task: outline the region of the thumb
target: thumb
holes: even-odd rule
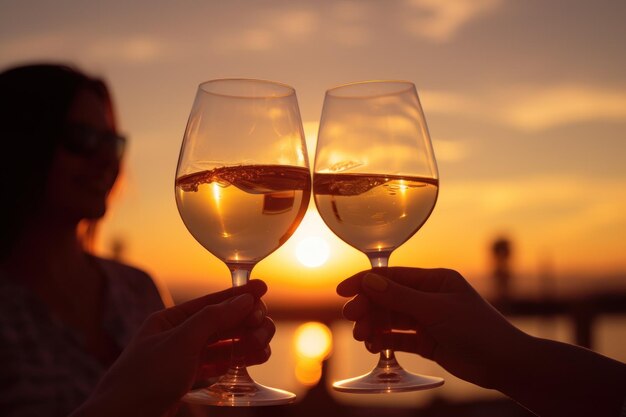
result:
[[[219,334],[232,329],[242,324],[253,309],[254,303],[254,298],[251,294],[246,293],[217,304],[207,306],[190,317],[179,326],[178,332],[180,336],[189,346],[192,350],[201,350],[206,344],[217,340]]]
[[[395,312],[403,313],[415,318],[421,324],[426,325],[438,322],[445,313],[445,306],[446,304],[438,294],[420,291],[397,283],[387,278],[369,271],[363,278],[361,284],[362,289],[370,300],[372,302],[378,305]]]

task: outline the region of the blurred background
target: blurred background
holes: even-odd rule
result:
[[[121,259],[149,271],[177,302],[230,286],[229,270],[191,237],[178,215],[174,198],[174,175],[182,137],[198,84],[209,79],[228,77],[260,78],[286,83],[296,88],[312,165],[318,124],[325,90],[338,84],[371,79],[404,79],[416,83],[427,119],[440,172],[440,198],[430,219],[415,236],[392,255],[390,265],[456,268],[486,297],[528,333],[583,345],[625,362],[626,358],[626,53],[626,3],[622,1],[403,0],[181,1],[0,1],[0,68],[41,60],[70,63],[107,80],[112,89],[122,130],[130,137],[124,172],[99,236],[98,249],[102,255]],[[444,376],[447,384],[435,390],[406,394],[361,396],[337,394],[326,389],[330,381],[370,370],[377,359],[351,338],[351,324],[341,320],[341,300],[334,292],[338,281],[369,266],[367,258],[338,239],[325,227],[312,204],[300,228],[285,245],[259,264],[251,275],[265,280],[270,288],[266,301],[278,327],[270,362],[250,370],[257,381],[297,392],[300,402],[290,408],[271,410],[272,415],[310,415],[328,410],[342,410],[357,415],[526,415],[524,410],[499,394],[464,383],[428,361],[399,354],[401,363],[410,370]],[[250,409],[211,412],[258,416],[269,411]]]

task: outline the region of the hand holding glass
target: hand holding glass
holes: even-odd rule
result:
[[[296,229],[306,212],[310,196],[311,182],[300,114],[294,89],[286,85],[267,81],[247,79],[223,79],[210,81],[199,86],[184,136],[177,169],[175,190],[178,210],[188,230],[201,245],[227,265],[231,273],[233,286],[245,285],[255,265],[286,242]],[[294,394],[260,385],[251,379],[241,361],[234,355],[232,368],[214,384],[207,388],[190,392],[183,399],[189,402],[214,405],[239,406],[274,405],[292,402],[295,398]]]
[[[391,253],[419,230],[431,214],[437,198],[439,184],[437,167],[426,123],[414,84],[403,81],[371,81],[345,85],[328,90],[325,97],[319,131],[313,178],[313,190],[316,206],[323,220],[336,235],[350,245],[367,255],[373,268],[386,267]],[[401,368],[391,349],[383,349],[376,369],[365,375],[334,383],[332,387],[341,392],[366,393],[398,392],[432,388],[443,384],[442,378],[412,374]]]

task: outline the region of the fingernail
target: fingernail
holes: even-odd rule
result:
[[[254,332],[254,336],[257,340],[260,345],[263,345],[267,343],[269,338],[270,334],[267,329],[266,329],[262,327],[261,328],[257,330]]]
[[[262,322],[265,316],[265,311],[264,313],[263,309],[259,308],[253,312],[253,318],[254,322],[258,323]]]
[[[229,304],[237,304],[239,308],[247,308],[253,304],[254,302],[254,298],[251,294],[247,293],[246,293],[233,298],[229,302]]]
[[[364,276],[363,281],[363,285],[375,291],[379,292],[383,292],[388,288],[388,284],[387,280],[379,275],[373,273],[369,273]]]

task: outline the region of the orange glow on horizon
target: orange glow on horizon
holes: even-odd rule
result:
[[[614,198],[612,206],[587,198],[587,190],[592,189],[603,195],[613,195],[613,190],[623,188],[623,180],[617,179],[601,183],[562,176],[535,175],[515,180],[492,178],[481,180],[448,179],[446,164],[464,165],[472,156],[469,150],[446,157],[449,141],[444,141],[443,152],[437,154],[442,163],[442,178],[438,202],[430,218],[416,234],[393,253],[390,259],[390,266],[443,267],[457,269],[479,288],[489,288],[490,263],[488,249],[489,239],[501,230],[511,235],[516,245],[514,259],[517,275],[530,277],[520,282],[520,288],[531,288],[536,283],[546,258],[552,264],[555,275],[611,273],[625,267],[620,257],[620,237],[590,234],[593,229],[604,229],[625,216],[626,198]],[[226,288],[231,285],[228,269],[221,262],[199,245],[187,231],[177,212],[173,196],[164,204],[152,205],[152,215],[159,219],[159,228],[145,234],[146,215],[138,214],[143,206],[136,197],[131,186],[115,200],[108,216],[113,217],[119,211],[132,209],[130,217],[116,218],[115,227],[108,237],[109,242],[122,240],[127,250],[127,259],[146,269],[172,291],[186,293],[185,297]],[[371,266],[365,256],[336,237],[323,222],[311,200],[308,212],[296,232],[284,245],[258,264],[251,277],[264,279],[270,288],[267,297],[269,303],[338,304],[344,301],[335,294],[335,287],[341,280]],[[313,163],[318,123],[308,121],[304,126],[311,167]],[[546,207],[573,207],[563,216],[533,216],[528,213],[546,213]],[[597,254],[592,258],[588,258],[589,246],[596,248]],[[302,243],[312,241],[319,245],[312,250]],[[433,140],[436,153],[439,149],[436,136]],[[585,247],[580,246],[581,239],[576,236],[584,236]],[[305,261],[299,251],[311,257]]]

